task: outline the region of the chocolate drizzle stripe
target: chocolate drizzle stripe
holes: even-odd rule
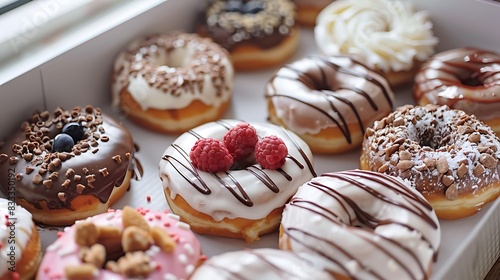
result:
[[[314,178],[315,176],[316,178],[317,174],[314,169],[313,164],[311,160],[297,142],[291,135],[290,132],[282,127],[281,128],[282,132],[286,135],[288,139],[292,142],[298,151],[299,151],[307,165]],[[300,162],[295,159],[294,160],[301,169],[303,168],[303,166]],[[293,158],[292,156],[289,157]]]
[[[272,179],[261,169],[256,166],[252,165],[244,169],[251,173],[256,177],[269,188],[272,192],[277,193],[279,192],[279,189]]]
[[[269,267],[277,274],[275,275],[279,275],[281,279],[291,279],[295,278],[293,273],[286,270],[280,268],[267,259],[266,256],[262,254],[255,251],[247,250],[248,252],[256,257],[261,261],[267,265]]]
[[[234,185],[240,193],[236,192],[234,188],[219,176],[215,173],[212,173],[212,176],[216,178],[219,182],[222,185],[231,192],[234,196],[236,198],[242,203],[246,206],[251,207],[253,206],[253,203],[244,189],[238,181],[228,172],[226,172],[227,177],[234,183]]]

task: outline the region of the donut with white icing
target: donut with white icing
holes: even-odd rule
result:
[[[451,109],[445,105],[430,105],[418,106],[409,105],[398,108],[388,116],[376,122],[373,127],[367,130],[363,142],[360,163],[360,169],[370,170],[397,176],[410,181],[415,188],[422,193],[434,208],[440,219],[457,219],[475,214],[487,203],[500,196],[500,140],[491,129],[473,115],[468,115],[463,110]]]
[[[0,279],[5,280],[13,280],[18,279],[25,280],[32,279],[36,273],[42,257],[41,246],[41,241],[36,227],[29,212],[25,209],[14,202],[15,200],[0,198]]]
[[[440,226],[435,212],[423,196],[406,182],[399,178],[380,173],[360,170],[351,170],[339,172],[325,173],[300,186],[297,192],[285,207],[281,224],[279,244],[280,248],[290,250],[323,267],[338,279],[428,279],[440,244]]]
[[[199,126],[181,135],[165,150],[159,164],[160,177],[167,201],[172,211],[180,216],[182,220],[190,224],[193,230],[200,233],[237,238],[243,238],[250,242],[258,239],[260,235],[276,230],[278,227],[283,206],[295,192],[298,186],[312,178],[315,174],[313,167],[312,155],[308,146],[299,138],[291,132],[275,125],[264,123],[250,123],[256,130],[259,138],[275,135],[283,140],[288,149],[288,154],[283,165],[276,170],[264,169],[257,163],[250,162],[233,170],[215,173],[205,172],[193,167],[189,154],[196,141],[201,138],[213,138],[221,140],[227,131],[241,122],[236,120],[220,120]]]
[[[369,67],[384,72],[393,87],[411,82],[420,64],[431,56],[434,52],[434,47],[439,40],[433,35],[432,24],[426,11],[415,11],[411,2],[407,0],[400,1],[388,0],[338,0],[325,7],[318,16],[314,32],[315,40],[319,49],[327,55],[336,55],[341,54],[350,55],[363,62]]]
[[[359,147],[362,141],[365,129],[371,126],[373,122],[389,114],[393,109],[394,95],[385,77],[347,56],[334,56],[330,57],[314,56],[309,56],[284,66],[271,78],[266,88],[266,96],[270,121],[280,125],[294,132],[307,142],[314,153],[337,153],[349,151]]]
[[[295,5],[292,0],[213,0],[208,2],[206,9],[200,14],[197,26],[197,32],[203,36],[211,38],[230,52],[233,63],[236,70],[255,70],[272,67],[283,63],[295,53],[299,44],[299,28],[295,21]]]
[[[116,57],[113,70],[112,95],[114,107],[121,109],[131,120],[153,130],[163,132],[183,132],[200,124],[218,119],[227,111],[232,95],[234,73],[232,63],[226,50],[208,38],[202,38],[195,34],[175,32],[171,33],[147,36],[134,41]]]
[[[415,82],[413,88],[413,96],[418,105],[434,104],[446,105],[454,109],[460,109],[484,122],[500,136],[500,54],[487,50],[476,48],[468,47],[447,50],[434,55],[422,65],[415,77]]]
[[[225,280],[238,279],[242,280],[261,279],[271,280],[294,279],[302,279],[331,280],[332,278],[330,274],[318,268],[312,263],[294,253],[284,250],[265,248],[250,250],[250,249],[228,252],[211,257],[200,266],[195,272],[189,280],[209,279],[214,280]]]
[[[15,197],[17,203],[29,211],[36,222],[56,226],[70,225],[78,220],[107,211],[128,189],[138,163],[135,158],[136,147],[130,133],[122,124],[103,112],[98,107],[88,106],[83,107],[77,106],[68,111],[58,107],[52,111],[35,112],[20,125],[0,147],[0,190],[6,197]]]
[[[187,224],[179,221],[179,217],[166,211],[154,211],[142,208],[134,209],[127,206],[122,210],[113,210],[76,222],[73,226],[66,228],[54,243],[48,246],[37,275],[37,280],[54,279],[68,280],[79,279],[188,279],[195,269],[206,257],[201,254],[200,243]]]

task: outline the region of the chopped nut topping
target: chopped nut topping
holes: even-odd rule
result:
[[[75,241],[78,245],[90,247],[96,243],[98,239],[98,230],[95,224],[91,222],[80,222],[76,224],[75,237]]]

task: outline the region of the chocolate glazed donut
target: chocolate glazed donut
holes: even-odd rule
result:
[[[58,108],[51,113],[47,111],[34,113],[0,149],[0,188],[3,194],[9,197],[16,196],[16,202],[31,212],[35,221],[54,226],[68,225],[92,215],[106,211],[128,188],[133,173],[135,148],[131,135],[124,127],[102,113],[100,108],[88,107],[76,107],[69,111]]]
[[[386,79],[381,75],[371,70],[362,64],[346,56],[335,56],[329,57],[309,56],[281,68],[267,85],[266,92],[270,121],[293,131],[306,141],[315,153],[336,153],[348,151],[360,147],[365,129],[371,126],[373,122],[387,115],[392,111],[394,98],[393,93]]]

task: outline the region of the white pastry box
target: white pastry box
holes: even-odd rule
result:
[[[156,168],[162,152],[175,139],[176,135],[162,135],[144,129],[131,123],[123,116],[111,109],[110,92],[111,68],[115,56],[130,40],[145,34],[178,30],[192,31],[196,13],[202,1],[192,0],[129,0],[107,9],[105,13],[87,11],[85,24],[71,26],[44,40],[33,42],[28,41],[36,35],[24,37],[30,46],[17,50],[7,48],[10,58],[0,61],[0,141],[36,109],[70,108],[74,106],[91,104],[100,107],[122,121],[128,127],[140,149],[137,155],[144,168],[143,178],[139,181],[133,181],[129,192],[114,206],[121,207],[125,205],[140,206],[156,209],[168,209]],[[479,213],[471,217],[455,221],[441,221],[442,231],[442,244],[433,272],[432,279],[483,279],[500,255],[500,199],[487,206]],[[500,24],[500,3],[492,0],[415,0],[415,7],[429,11],[439,43],[438,50],[467,46],[476,46],[500,52],[500,38],[498,28]],[[265,122],[267,117],[266,103],[263,96],[265,84],[276,69],[237,74],[233,102],[225,117],[253,121]],[[277,247],[277,234],[270,234],[251,244],[238,240],[199,235],[205,255],[211,256],[227,251],[245,248]],[[314,160],[317,173],[358,168],[359,154],[358,150],[346,154],[336,155],[316,155]],[[314,44],[312,29],[303,28],[301,34],[300,48],[291,61],[312,53],[319,53]],[[37,14],[49,13],[48,7],[63,8],[65,1],[47,0],[38,2]],[[413,103],[410,87],[396,92],[397,105]],[[48,246],[56,237],[56,228],[40,228],[44,247]],[[25,21],[35,23],[34,18],[26,17]]]

